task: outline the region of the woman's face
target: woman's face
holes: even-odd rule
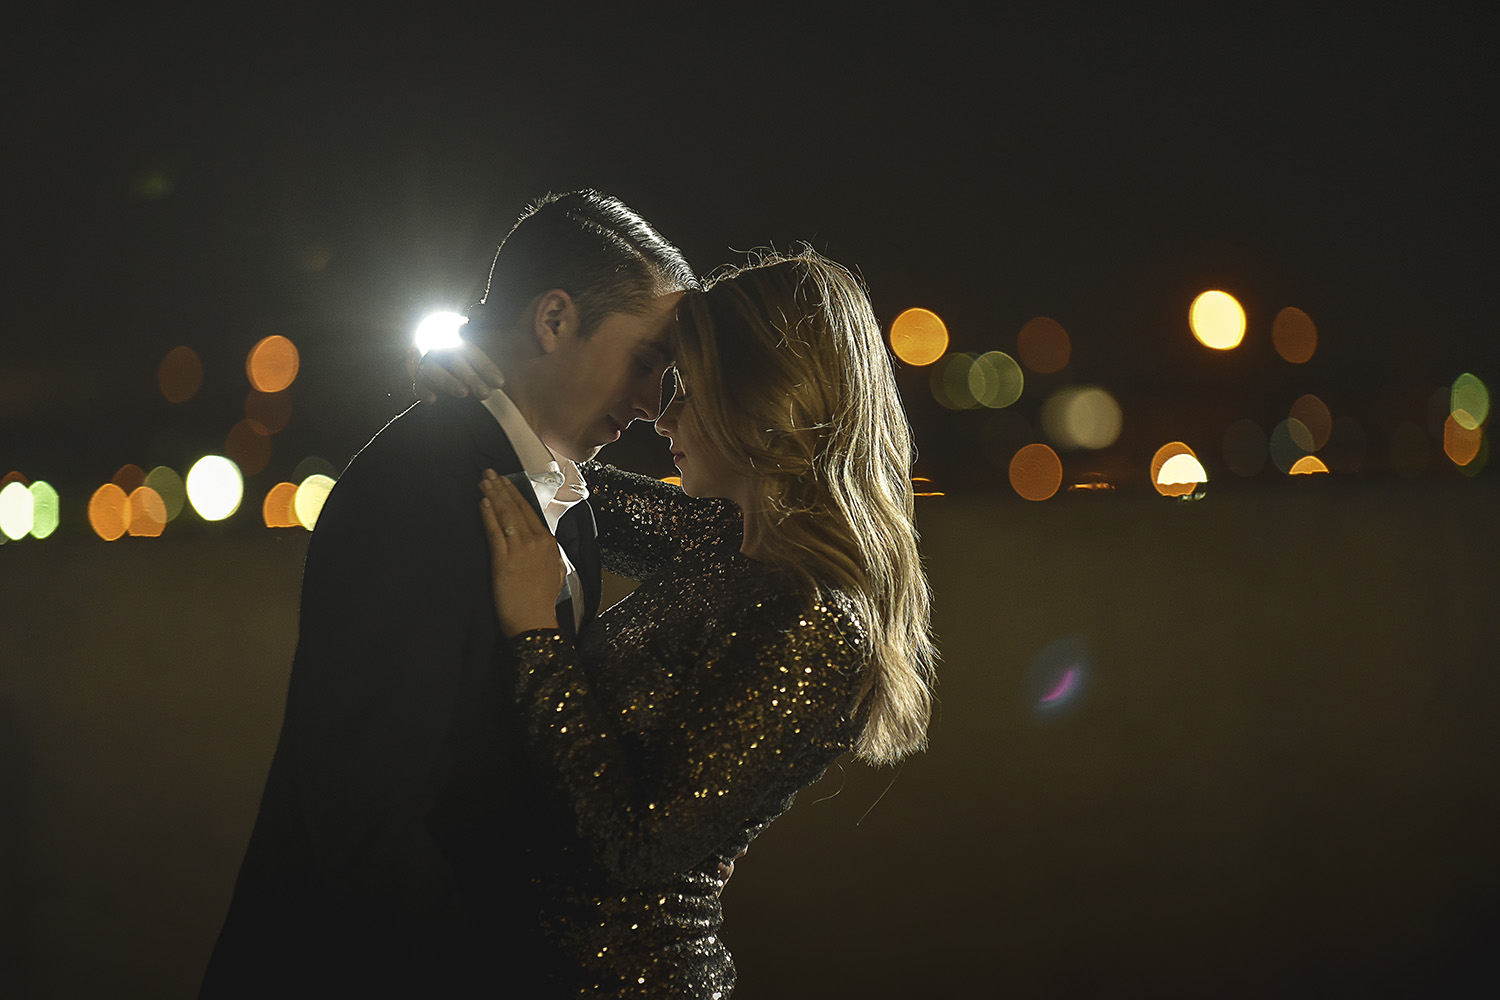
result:
[[[748,491],[749,479],[731,466],[719,450],[709,442],[695,408],[697,399],[676,368],[667,371],[668,384],[674,390],[669,403],[665,405],[655,425],[657,433],[669,439],[673,460],[679,471],[684,492],[693,497],[725,497],[743,505]]]

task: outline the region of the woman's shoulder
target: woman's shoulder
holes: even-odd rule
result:
[[[643,515],[649,510],[658,512],[666,510],[684,518],[704,524],[740,525],[741,517],[738,508],[730,501],[717,498],[690,498],[676,482],[628,471],[591,459],[577,466],[588,487],[591,501],[602,506],[628,508],[633,504]]]

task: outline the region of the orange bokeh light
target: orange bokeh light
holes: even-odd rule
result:
[[[1193,493],[1199,484],[1195,482],[1185,482],[1163,483],[1159,481],[1164,466],[1172,459],[1178,456],[1186,456],[1198,462],[1195,451],[1185,443],[1179,441],[1168,443],[1157,450],[1152,461],[1150,470],[1151,484],[1163,496],[1183,496]]]
[[[156,537],[161,535],[168,520],[166,505],[161,496],[152,487],[142,486],[129,493],[129,512],[128,533],[134,537]]]
[[[1287,307],[1279,312],[1273,321],[1272,337],[1274,346],[1279,355],[1288,362],[1299,364],[1309,361],[1316,351],[1318,338],[1316,326],[1306,313],[1294,307]]]
[[[297,485],[289,482],[282,482],[275,485],[266,496],[262,509],[265,526],[272,528],[301,527],[300,522],[296,515],[294,507]]]
[[[1011,461],[1009,468],[1010,482],[1018,494],[1027,500],[1042,501],[1054,496],[1061,486],[1063,477],[1062,463],[1055,451],[1045,444],[1033,443],[1020,448]]]
[[[111,482],[128,494],[142,485],[146,477],[146,472],[138,466],[132,463],[127,463],[119,468],[111,478]]]
[[[107,483],[94,492],[89,502],[88,517],[91,526],[100,537],[108,541],[116,540],[125,534],[129,526],[131,506],[126,492],[114,483]]]
[[[265,469],[271,458],[271,438],[260,429],[258,424],[251,420],[240,420],[226,436],[225,455],[236,464],[244,475],[254,475]]]
[[[260,392],[271,393],[282,391],[291,385],[298,374],[300,362],[299,354],[294,344],[284,336],[274,335],[262,339],[249,351],[246,364],[247,374],[253,387]]]
[[[939,359],[947,349],[949,342],[949,334],[943,321],[936,313],[924,308],[912,308],[904,311],[893,321],[890,333],[890,340],[893,352],[905,363],[919,367],[929,365]]]
[[[203,370],[201,359],[191,347],[180,346],[169,351],[160,364],[158,370],[158,382],[160,390],[167,401],[174,403],[184,402],[195,396],[202,384]]]
[[[1449,414],[1444,425],[1444,452],[1451,461],[1460,466],[1466,466],[1473,462],[1483,448],[1483,428],[1466,429],[1453,414]]]
[[[1048,317],[1035,317],[1023,326],[1017,337],[1017,352],[1022,362],[1035,373],[1044,374],[1057,372],[1067,365],[1071,356],[1071,344],[1069,336],[1060,323]]]
[[[1327,474],[1329,470],[1326,464],[1320,459],[1313,455],[1306,455],[1297,460],[1291,467],[1288,474],[1293,475]]]

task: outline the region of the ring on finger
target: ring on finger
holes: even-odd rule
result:
[[[513,536],[517,532],[517,527],[514,525],[504,525],[501,530],[503,535],[508,538]]]

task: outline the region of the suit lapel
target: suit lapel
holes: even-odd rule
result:
[[[559,541],[578,573],[584,592],[582,623],[585,628],[597,612],[601,597],[601,568],[597,540],[597,528],[592,509],[587,501],[582,501],[569,509],[559,521],[557,536]]]

